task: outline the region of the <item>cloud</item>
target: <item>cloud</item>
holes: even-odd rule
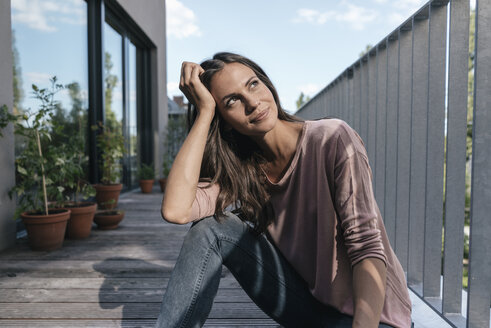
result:
[[[423,4],[427,2],[427,0],[394,0],[390,3],[394,8],[399,9],[405,11],[410,11],[411,13],[412,14],[421,7],[422,7]]]
[[[297,87],[298,91],[305,93],[303,94],[305,95],[312,96],[316,94],[320,89],[320,86],[316,84],[312,83],[308,83],[308,84],[301,85]]]
[[[177,82],[168,82],[167,85],[167,91],[168,95],[172,95],[179,94],[180,92],[179,87],[179,83]]]
[[[404,16],[403,14],[395,12],[388,14],[388,22],[392,25],[397,26],[403,23],[409,16]]]
[[[335,11],[330,11],[322,13],[316,10],[303,8],[297,11],[297,17],[294,18],[293,21],[299,23],[305,22],[313,24],[321,25],[325,23],[335,15]]]
[[[341,4],[343,10],[333,10],[322,12],[314,9],[302,8],[297,11],[297,15],[292,21],[296,23],[308,23],[316,25],[322,25],[329,21],[334,21],[340,23],[345,23],[353,29],[356,30],[364,30],[367,24],[375,20],[378,15],[377,11],[359,6],[343,1]]]
[[[28,72],[24,74],[27,78],[28,83],[29,81],[29,85],[34,84],[38,86],[48,85],[50,82],[51,75],[47,73],[35,72]]]
[[[181,39],[192,36],[201,36],[201,32],[199,28],[196,23],[197,19],[195,13],[190,9],[183,5],[180,1],[176,0],[166,0],[166,14],[167,32],[167,36],[172,36],[178,39]]]
[[[348,8],[346,12],[336,15],[336,20],[348,23],[353,29],[358,30],[363,30],[365,27],[365,25],[375,20],[378,14],[375,10],[368,9],[350,4],[347,4]]]
[[[59,23],[77,25],[86,25],[86,11],[85,6],[82,2],[77,0],[57,1],[25,0],[12,0],[11,4],[12,8],[12,20],[17,23],[24,24],[33,29],[45,32],[54,32],[58,30],[55,24]]]
[[[426,0],[393,0],[391,3],[392,10],[387,16],[387,22],[393,26],[397,26],[403,23],[407,19],[413,15],[416,11],[422,7]]]

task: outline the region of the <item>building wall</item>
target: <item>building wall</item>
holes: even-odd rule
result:
[[[156,46],[156,48],[151,54],[151,71],[157,73],[152,75],[152,93],[153,97],[152,101],[153,105],[152,112],[153,136],[154,142],[154,164],[157,172],[160,172],[164,150],[163,137],[167,123],[167,116],[168,110],[167,106],[166,55],[166,39],[165,0],[145,0],[145,6],[141,5],[140,1],[128,0],[118,0],[118,2],[140,27]]]
[[[15,222],[12,218],[15,210],[15,202],[8,197],[8,191],[14,184],[15,171],[14,160],[14,137],[12,124],[2,131],[3,137],[0,137],[0,250],[4,249],[10,246],[15,242],[16,232],[16,227]],[[1,45],[0,50],[0,106],[5,105],[11,110],[13,105],[13,69],[11,43],[11,19],[10,0],[0,0],[0,43]]]

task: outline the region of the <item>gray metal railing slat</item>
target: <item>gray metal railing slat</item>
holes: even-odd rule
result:
[[[478,0],[476,6],[475,64],[473,130],[471,194],[470,223],[469,276],[468,302],[467,315],[469,328],[480,327],[489,327],[490,323],[491,279],[491,254],[490,250],[491,240],[491,146],[491,43],[491,1]]]
[[[366,146],[371,168],[372,166],[373,180],[373,186],[375,191],[376,179],[376,173],[374,169],[376,165],[375,153],[376,145],[376,120],[377,102],[376,104],[377,96],[377,68],[378,56],[374,55],[368,55],[368,111],[367,134]]]
[[[338,102],[337,116],[338,118],[343,119],[343,100],[342,93],[343,83],[344,78],[341,76],[338,82],[337,87],[337,104]]]
[[[428,105],[427,101],[428,97],[428,39],[429,27],[428,20],[419,20],[414,18],[413,33],[413,62],[412,85],[412,100],[411,139],[410,181],[409,210],[409,247],[408,270],[408,282],[411,284],[417,284],[422,282],[423,271],[424,247],[425,192],[426,182],[426,149],[427,135],[426,131],[427,125]]]
[[[427,151],[426,172],[425,233],[424,248],[423,297],[440,297],[441,258],[442,254],[443,194],[444,137],[445,129],[445,64],[446,48],[447,16],[447,6],[430,6],[429,19],[429,68],[428,91]]]
[[[339,77],[336,82],[335,87],[334,93],[336,106],[335,115],[336,118],[339,118],[340,114],[340,95],[339,90],[340,92],[340,86],[341,80]]]
[[[346,71],[344,74],[343,72],[343,77],[341,87],[341,118],[347,122],[349,122],[349,119],[348,114],[349,114],[347,98],[347,89],[348,81]]]
[[[323,117],[327,116],[329,103],[328,100],[328,92],[326,89],[323,93],[322,97],[323,101],[322,104],[323,108],[322,113],[319,117]]]
[[[368,90],[369,86],[368,79],[368,67],[367,62],[362,60],[361,75],[362,79],[361,80],[361,97],[360,126],[359,133],[366,146],[367,143],[368,133],[367,129],[368,115]]]
[[[376,119],[375,162],[375,177],[376,181],[375,186],[375,195],[381,214],[385,221],[385,176],[386,164],[385,160],[386,152],[386,115],[387,93],[387,63],[388,57],[386,48],[382,49],[379,47],[377,50],[378,65],[377,63],[377,104]]]
[[[450,12],[448,82],[447,137],[446,152],[445,214],[444,243],[444,258],[442,308],[443,313],[460,313],[462,304],[462,271],[464,240],[465,187],[467,115],[468,56],[469,40],[469,1],[455,0],[450,3]]]
[[[339,118],[340,105],[339,88],[340,81],[338,77],[334,86],[334,100],[335,104],[334,113],[334,117]]]
[[[359,65],[354,68],[353,72],[354,88],[354,94],[353,92],[354,100],[354,104],[353,123],[353,127],[359,134],[360,132],[360,126],[361,104],[361,66]]]
[[[350,126],[353,127],[353,118],[355,106],[354,99],[355,101],[354,92],[354,84],[353,75],[349,76],[348,74],[347,77],[348,82],[346,87],[347,89],[347,94],[346,96],[348,104],[348,121],[347,121]]]
[[[397,140],[398,136],[397,125],[398,113],[397,115],[398,105],[398,86],[399,78],[398,74],[399,58],[399,40],[388,41],[387,53],[388,57],[387,64],[387,114],[386,127],[387,131],[386,136],[386,161],[385,184],[384,219],[386,230],[392,247],[395,248],[395,233],[397,216],[396,211],[397,153]]]
[[[397,164],[396,219],[396,233],[395,252],[405,270],[408,271],[409,223],[409,212],[410,158],[411,118],[412,68],[412,33],[409,31],[400,31],[399,38],[400,47],[399,56],[398,119],[397,130],[398,131],[397,146]]]

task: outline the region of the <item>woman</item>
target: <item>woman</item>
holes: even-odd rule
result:
[[[183,224],[194,221],[186,237],[163,299],[157,327],[198,327],[203,325],[211,309],[219,284],[222,264],[227,267],[255,303],[268,315],[285,327],[409,327],[411,307],[402,268],[390,246],[372,191],[371,173],[363,143],[357,134],[343,121],[332,119],[304,122],[284,112],[275,89],[263,70],[249,59],[230,53],[219,53],[200,65],[186,62],[182,64],[180,88],[196,109],[192,118],[192,127],[173,164],[162,204],[162,217],[169,222]]]

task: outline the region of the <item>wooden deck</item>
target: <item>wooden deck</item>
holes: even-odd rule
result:
[[[94,227],[90,237],[84,240],[65,240],[62,248],[52,252],[35,252],[30,250],[25,239],[18,240],[17,246],[0,253],[0,327],[153,327],[158,315],[162,295],[179,252],[184,237],[190,225],[182,226],[169,224],[162,220],[159,213],[162,194],[155,186],[153,194],[146,195],[136,192],[129,192],[121,196],[119,207],[127,212],[118,230],[102,231]],[[228,270],[224,268],[217,297],[205,327],[279,327],[276,323],[265,315],[250,299],[240,287]]]

